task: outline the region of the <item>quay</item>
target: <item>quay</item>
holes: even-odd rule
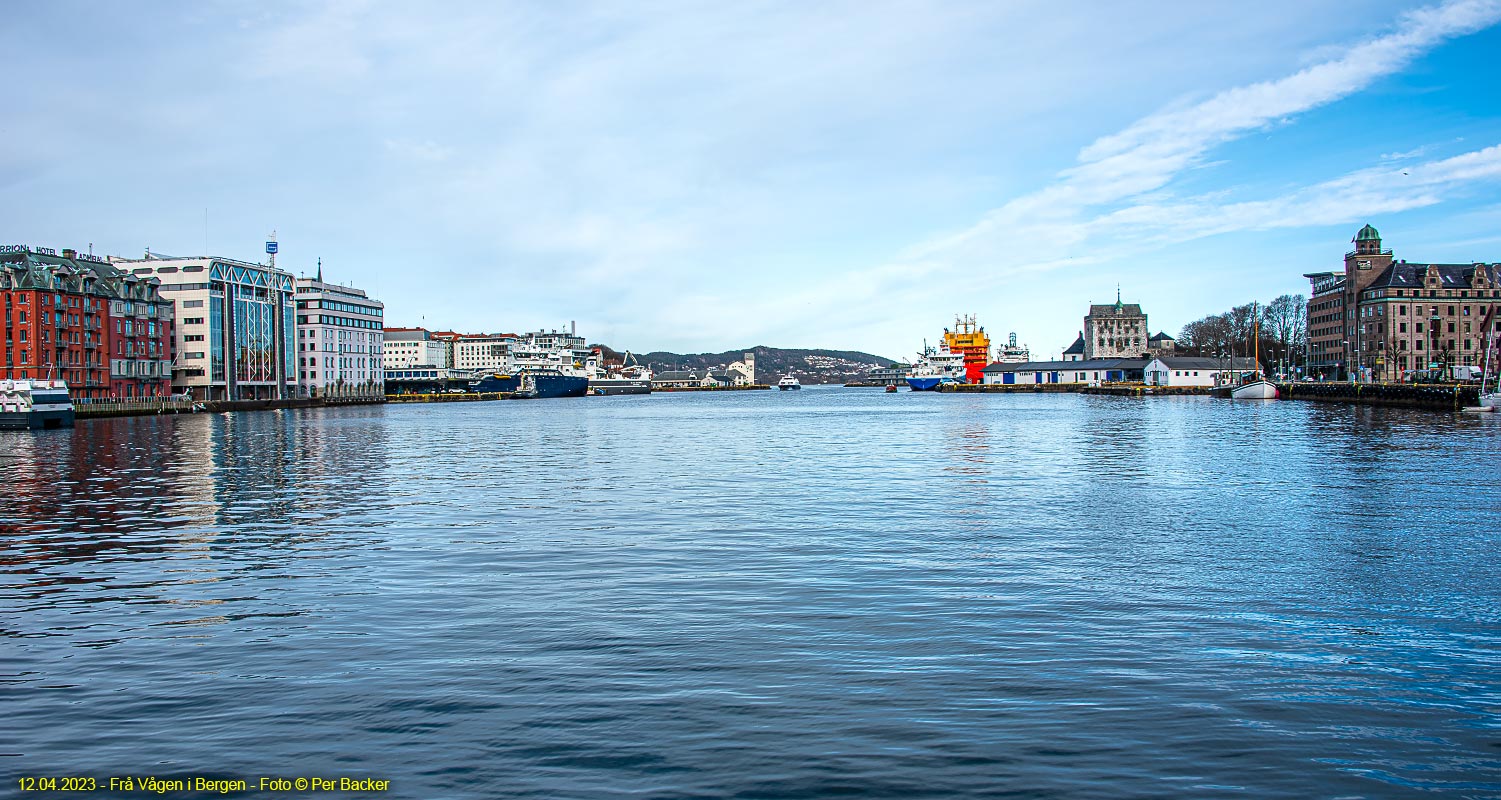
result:
[[[90,419],[188,413],[210,413],[311,408],[380,404],[387,401],[383,397],[340,397],[336,398],[309,398],[221,401],[206,401],[159,399],[81,402],[74,405],[75,419]]]
[[[1075,393],[1112,396],[1185,395],[1209,395],[1212,387],[1190,386],[1151,386],[1143,384],[1129,383],[1094,385],[1086,383],[1042,383],[1038,384],[951,384],[938,386],[937,391],[948,393]]]
[[[516,392],[498,392],[476,393],[464,392],[466,393],[429,393],[391,394],[386,396],[385,401],[391,403],[414,403],[491,401],[516,398]]]
[[[773,388],[769,385],[759,384],[751,384],[747,385],[713,386],[685,386],[663,387],[653,386],[652,393],[682,392],[697,391],[728,391],[751,390],[768,390]]]
[[[1279,399],[1348,404],[1418,408],[1441,411],[1460,411],[1467,407],[1479,405],[1480,388],[1473,385],[1439,384],[1277,383]]]

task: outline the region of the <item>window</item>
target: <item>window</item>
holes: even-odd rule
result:
[[[185,318],[183,321],[184,324],[193,325],[204,324],[204,318],[198,317],[194,318]]]
[[[204,352],[184,352],[184,358],[189,359],[204,359]]]
[[[203,300],[189,300],[181,302],[182,308],[201,308],[205,305]]]
[[[205,337],[201,335],[185,335],[183,340],[186,342],[199,342],[204,341]]]

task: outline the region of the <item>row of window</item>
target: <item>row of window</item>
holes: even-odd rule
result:
[[[297,309],[324,309],[378,317],[384,316],[382,307],[361,305],[331,300],[298,300]]]
[[[379,321],[371,320],[353,319],[328,315],[297,315],[297,323],[301,325],[314,324],[332,325],[343,327],[360,328],[382,330],[383,326]]]

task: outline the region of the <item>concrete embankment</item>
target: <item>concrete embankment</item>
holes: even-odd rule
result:
[[[938,391],[956,393],[996,393],[1001,394],[1024,393],[1079,393],[1095,395],[1128,396],[1204,395],[1209,393],[1209,387],[1171,387],[1124,383],[1118,384],[1092,385],[1085,383],[1044,383],[1040,384],[956,384],[940,386]]]
[[[386,402],[384,398],[299,398],[282,400],[196,401],[186,400],[160,400],[110,401],[75,404],[75,415],[76,419],[89,419],[185,413],[251,411],[380,404]]]
[[[421,403],[490,401],[516,398],[516,392],[470,393],[465,393],[407,394],[386,395],[386,402],[393,403]]]
[[[651,392],[676,392],[699,391],[728,391],[751,390],[765,390],[773,388],[768,385],[755,384],[757,385],[727,386],[695,386],[673,387],[653,387]]]
[[[1279,399],[1352,404],[1405,407],[1444,411],[1459,411],[1466,407],[1479,405],[1479,389],[1475,386],[1407,384],[1295,383],[1278,384]]]

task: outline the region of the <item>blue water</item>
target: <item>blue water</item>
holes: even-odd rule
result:
[[[86,421],[70,432],[0,433],[3,509],[0,794],[26,775],[278,777],[342,776],[390,779],[389,797],[481,798],[1152,797],[1501,797],[1501,419],[1301,403],[1052,395],[970,396],[811,387],[801,392],[742,392],[382,407]]]

